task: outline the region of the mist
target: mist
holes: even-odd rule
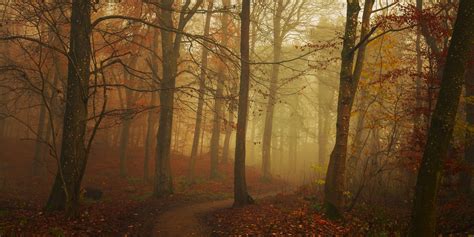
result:
[[[472,127],[474,123],[473,89],[474,2],[467,0],[444,1],[312,0],[125,0],[69,1],[50,0],[46,1],[0,1],[0,235],[33,234],[51,236],[91,235],[184,236],[286,235],[359,236],[427,236],[474,233],[473,174],[474,155]]]

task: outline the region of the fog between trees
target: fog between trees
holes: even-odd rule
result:
[[[2,1],[0,43],[0,135],[6,143],[16,141],[34,146],[28,159],[28,176],[45,178],[52,182],[49,198],[45,205],[48,211],[64,211],[72,217],[78,213],[83,179],[91,159],[108,156],[107,151],[116,151],[117,177],[133,177],[129,170],[140,170],[139,178],[153,184],[152,197],[160,198],[175,194],[178,181],[191,185],[199,182],[196,164],[205,159],[209,168],[206,178],[218,182],[230,176],[234,177],[234,207],[254,203],[245,180],[246,168],[254,167],[260,171],[261,182],[285,181],[280,190],[290,191],[299,186],[311,186],[324,201],[324,211],[329,218],[338,219],[346,212],[365,204],[398,205],[405,210],[414,209],[410,232],[412,236],[433,235],[435,230],[435,202],[472,193],[472,91],[470,84],[474,78],[472,59],[474,5],[468,0],[451,1],[307,0],[184,0],[50,1]],[[186,159],[185,175],[177,176],[172,170],[173,159]],[[131,165],[138,149],[140,153],[140,168]],[[0,179],[9,182],[8,172],[0,172]],[[224,165],[232,165],[234,172],[224,171]],[[10,158],[0,164],[8,170]]]

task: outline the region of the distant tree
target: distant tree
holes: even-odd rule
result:
[[[222,60],[218,65],[217,78],[216,76],[217,83],[217,87],[215,92],[214,103],[214,115],[212,125],[212,129],[210,145],[210,179],[217,179],[219,175],[218,174],[218,165],[220,141],[222,118],[223,120],[223,108],[224,102],[223,93],[226,77],[224,62]],[[222,36],[220,44],[224,47],[228,47],[228,43],[229,35],[228,37],[229,18],[228,14],[223,14],[221,22]],[[224,8],[228,8],[231,3],[227,0],[222,1]]]
[[[188,177],[189,180],[192,181],[194,177],[194,173],[196,158],[198,150],[199,144],[199,140],[201,135],[203,115],[204,99],[205,92],[206,88],[206,82],[208,66],[208,58],[209,52],[208,48],[209,46],[208,42],[204,42],[202,48],[200,66],[200,72],[198,81],[199,85],[198,105],[197,105],[195,126],[193,139],[191,151],[190,163]],[[212,16],[213,4],[214,4],[213,0],[209,0],[205,20],[203,36],[208,38],[210,34],[210,25]]]

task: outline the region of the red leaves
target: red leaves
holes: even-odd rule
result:
[[[325,219],[320,214],[312,212],[309,207],[309,203],[293,195],[280,195],[253,205],[242,208],[222,210],[215,213],[209,217],[208,222],[210,226],[213,226],[213,232],[222,236],[235,235],[243,235],[286,236],[306,234],[323,235],[342,235],[348,232],[344,227],[331,222]]]

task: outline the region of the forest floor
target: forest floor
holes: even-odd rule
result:
[[[189,160],[185,155],[174,154],[172,160],[175,194],[166,198],[157,199],[152,197],[152,180],[144,181],[143,176],[143,149],[133,148],[129,149],[127,162],[128,172],[127,177],[120,177],[119,172],[119,156],[116,148],[97,147],[92,150],[87,169],[83,182],[83,187],[91,187],[99,189],[103,192],[102,198],[97,201],[83,199],[80,209],[80,217],[72,219],[68,218],[62,213],[44,213],[43,208],[47,200],[55,172],[55,161],[51,158],[45,159],[46,172],[39,176],[31,176],[34,145],[32,141],[25,141],[4,139],[0,141],[0,234],[16,234],[20,233],[56,236],[118,234],[128,234],[144,236],[148,236],[160,222],[160,215],[168,215],[166,210],[184,210],[190,207],[199,209],[199,203],[211,203],[215,205],[216,201],[232,199],[233,189],[233,167],[231,163],[218,165],[221,175],[220,180],[212,181],[208,179],[210,162],[207,154],[197,158],[196,167],[196,177],[193,184],[186,182]],[[280,181],[269,183],[261,182],[258,169],[248,166],[247,173],[247,180],[250,192],[259,194],[279,191],[288,186]],[[149,166],[151,175],[155,163],[151,161]]]
[[[69,219],[62,213],[44,213],[43,208],[49,193],[54,175],[55,161],[50,158],[44,162],[48,171],[39,176],[32,176],[31,171],[34,146],[33,142],[25,141],[0,140],[0,236],[21,234],[32,235],[67,236],[78,235],[100,236],[104,235],[123,236],[227,236],[232,235],[285,236],[292,235],[343,236],[379,236],[402,235],[408,224],[410,203],[404,205],[360,202],[351,212],[345,213],[344,220],[339,222],[333,222],[324,217],[321,206],[322,188],[316,186],[300,188],[295,192],[288,184],[278,180],[271,182],[262,182],[257,167],[247,167],[247,181],[250,193],[256,199],[256,203],[242,208],[232,208],[233,170],[232,164],[220,164],[221,179],[216,181],[209,180],[209,159],[207,153],[198,158],[196,166],[196,178],[192,184],[186,181],[187,168],[190,160],[184,155],[173,154],[172,160],[175,194],[165,198],[157,199],[152,197],[152,182],[143,180],[143,149],[130,148],[127,164],[128,174],[125,178],[119,175],[119,156],[116,148],[99,147],[92,150],[88,166],[82,186],[101,189],[104,195],[98,202],[83,198],[79,218]],[[454,198],[440,203],[438,224],[440,233],[474,233],[474,201]],[[151,161],[150,166],[150,175],[153,165]]]

